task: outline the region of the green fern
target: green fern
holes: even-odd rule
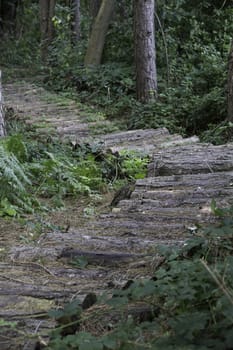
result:
[[[94,159],[88,160],[77,160],[73,159],[71,160],[54,154],[49,152],[45,152],[48,158],[43,160],[39,163],[33,163],[28,166],[37,184],[38,188],[36,193],[43,196],[49,197],[54,196],[58,196],[62,198],[66,196],[75,196],[80,194],[84,194],[88,195],[99,188],[103,182],[101,171],[98,167]]]
[[[20,162],[24,162],[26,161],[28,157],[28,153],[26,145],[21,134],[15,134],[10,136],[5,139],[5,144],[6,148],[9,152],[14,154]]]
[[[0,215],[6,214],[10,206],[14,207],[16,211],[25,210],[32,213],[32,201],[26,187],[32,184],[28,176],[24,167],[14,155],[6,150],[3,145],[0,145]]]

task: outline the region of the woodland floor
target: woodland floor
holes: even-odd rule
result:
[[[29,82],[4,84],[5,104],[7,108],[12,108],[16,116],[26,124],[33,125],[37,133],[73,142],[102,142],[103,146],[112,150],[127,149],[139,150],[149,155],[151,160],[148,169],[148,177],[137,181],[130,198],[119,202],[114,209],[109,207],[113,194],[105,194],[101,202],[95,204],[96,212],[85,218],[84,211],[90,203],[86,198],[68,202],[65,210],[51,213],[43,219],[54,226],[53,230],[46,229],[36,235],[29,225],[25,225],[13,220],[0,219],[1,248],[0,253],[0,318],[10,321],[19,321],[17,328],[23,333],[14,332],[2,333],[0,337],[0,349],[34,349],[36,334],[45,334],[55,324],[44,317],[45,312],[77,297],[82,300],[88,292],[100,293],[104,291],[110,293],[115,288],[122,287],[129,279],[149,276],[159,260],[156,249],[159,244],[180,244],[200,225],[205,225],[216,220],[210,209],[211,200],[215,199],[219,206],[228,206],[233,204],[233,144],[218,146],[200,143],[197,137],[185,139],[178,135],[170,135],[166,129],[107,132],[116,129],[115,125],[96,113],[87,111],[83,106],[73,101],[47,91]],[[85,258],[87,265],[81,268],[71,264],[72,261]],[[65,229],[55,229],[61,226]]]

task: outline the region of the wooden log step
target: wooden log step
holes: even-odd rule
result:
[[[189,145],[169,148],[165,151],[161,150],[153,154],[153,160],[148,167],[148,176],[162,176],[178,174],[188,174],[207,173],[227,171],[233,170],[233,144],[215,146],[207,144],[193,144]]]
[[[58,257],[59,259],[63,258],[67,258],[72,260],[81,258],[86,260],[87,264],[91,264],[105,266],[116,266],[121,265],[140,258],[144,256],[145,255],[128,253],[120,252],[122,253],[114,252],[110,252],[88,251],[84,251],[68,247],[69,248],[64,248],[61,253]]]
[[[202,174],[184,175],[162,176],[143,179],[136,182],[135,189],[131,195],[130,200],[121,201],[118,206],[125,210],[129,210],[131,207],[148,208],[150,207],[155,209],[161,207],[194,206],[201,206],[205,205],[209,206],[213,199],[217,202],[219,206],[231,205],[233,201],[233,171],[231,172],[212,173]]]
[[[197,190],[213,188],[217,188],[221,189],[228,188],[232,188],[233,184],[233,169],[232,171],[211,173],[194,174],[178,175],[152,177],[137,180],[135,187],[135,191],[131,194],[133,195],[144,191],[165,190],[169,191],[180,190]]]
[[[183,139],[182,136],[175,134],[171,136],[166,128],[160,128],[156,129],[148,129],[142,130],[142,129],[119,132],[109,134],[100,136],[99,139],[103,144],[105,148],[110,148],[114,152],[119,152],[126,149],[129,151],[136,151],[147,154],[152,154],[156,150],[165,147],[169,147],[174,144],[195,143],[199,141],[198,137],[194,137],[187,139]]]

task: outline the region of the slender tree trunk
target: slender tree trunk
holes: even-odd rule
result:
[[[154,0],[134,0],[134,30],[135,52],[136,76],[136,85],[137,99],[142,102],[147,102],[155,100],[157,97],[157,83],[156,60],[155,42],[154,25],[154,18],[155,4]]]
[[[72,15],[73,19],[72,24],[72,42],[73,44],[77,43],[80,39],[80,4],[80,0],[73,0],[72,3]]]
[[[53,18],[55,14],[55,10],[56,0],[48,0],[48,39],[49,43],[51,43],[54,37],[54,29]]]
[[[228,64],[228,74],[227,91],[227,116],[229,121],[233,122],[233,37],[232,39],[231,46],[229,55]]]
[[[49,46],[52,42],[54,35],[54,27],[52,19],[53,19],[55,12],[55,8],[56,0],[39,0],[40,10],[40,20],[41,40],[41,56],[43,61],[46,61],[48,53],[48,48]]]
[[[6,135],[5,125],[4,118],[3,100],[2,88],[1,79],[1,69],[0,71],[0,137],[2,137]]]
[[[114,8],[115,0],[102,0],[101,6],[99,10],[98,14],[94,22],[92,29],[84,62],[85,65],[99,65],[101,62],[102,55],[105,42],[105,39]]]

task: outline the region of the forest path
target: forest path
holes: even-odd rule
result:
[[[103,133],[114,129],[115,125],[92,112],[88,111],[74,101],[46,91],[26,82],[4,85],[5,106],[13,109],[12,113],[29,125],[33,125],[37,133],[56,137],[76,143],[85,142],[101,142],[103,146],[114,151],[124,149],[139,150],[152,157],[148,169],[148,177],[137,181],[134,190],[129,199],[121,200],[115,208],[90,219],[78,218],[67,232],[55,231],[41,235],[35,242],[26,243],[16,238],[18,233],[12,233],[13,241],[1,231],[1,237],[6,251],[0,262],[1,317],[10,321],[20,321],[17,328],[32,335],[32,340],[13,331],[14,339],[8,339],[2,334],[0,344],[0,349],[33,349],[36,335],[46,333],[54,324],[42,315],[46,311],[76,297],[82,300],[88,292],[100,293],[104,291],[110,293],[113,288],[121,288],[129,279],[149,276],[159,261],[156,248],[160,244],[179,244],[200,226],[216,221],[210,210],[211,199],[215,199],[218,205],[225,206],[233,204],[233,144],[218,146],[200,143],[197,137],[185,139],[178,135],[170,135],[165,128],[154,130],[140,130]],[[69,264],[71,260],[85,263],[83,268]],[[77,215],[71,209],[69,216]]]

